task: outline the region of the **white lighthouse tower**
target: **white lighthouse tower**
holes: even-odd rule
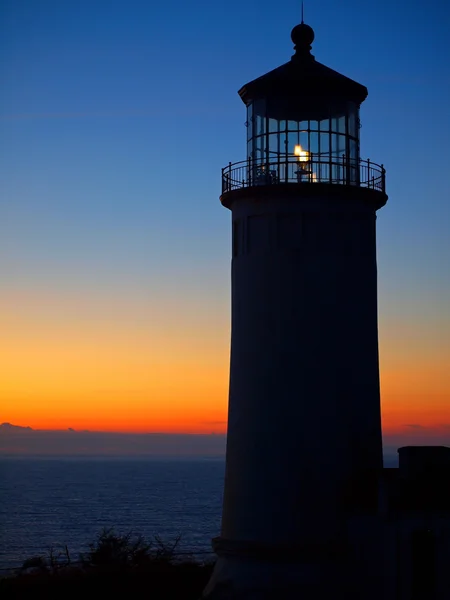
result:
[[[221,536],[213,541],[219,560],[203,596],[208,599],[323,598],[344,590],[349,517],[370,514],[377,509],[376,475],[382,466],[377,314],[376,211],[386,203],[384,168],[360,157],[359,108],[367,96],[367,88],[316,61],[310,51],[315,32],[303,22],[291,31],[296,51],[289,62],[243,86],[238,93],[247,108],[247,159],[223,168],[221,202],[232,214],[232,326],[229,407],[225,486]]]

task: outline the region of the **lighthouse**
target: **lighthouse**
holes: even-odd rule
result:
[[[225,480],[221,534],[212,541],[218,560],[203,597],[209,599],[322,598],[346,589],[346,573],[351,570],[349,520],[375,514],[377,502],[377,477],[382,465],[377,309],[376,213],[387,202],[384,167],[360,156],[360,106],[367,96],[366,87],[316,61],[311,53],[314,31],[302,22],[290,32],[295,51],[289,62],[244,85],[238,92],[246,108],[247,154],[245,160],[227,165],[222,171],[221,204],[232,213],[232,314],[228,425]]]

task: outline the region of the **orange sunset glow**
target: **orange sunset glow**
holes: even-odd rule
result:
[[[16,297],[3,311],[1,352],[4,371],[0,386],[2,420],[42,429],[61,429],[69,427],[101,431],[210,433],[225,431],[228,372],[228,332],[224,322],[222,331],[210,329],[208,315],[195,319],[161,319],[157,316],[145,322],[144,315],[128,317],[92,307],[77,307],[67,299],[56,307],[55,302],[47,304],[45,297],[37,298],[33,307]]]
[[[229,357],[229,313],[225,298],[220,308],[208,306],[200,298],[198,310],[193,299],[177,303],[163,298],[131,303],[131,299],[95,297],[67,294],[53,295],[35,292],[5,295],[2,301],[1,344],[2,377],[0,382],[1,420],[40,429],[86,429],[98,431],[196,433],[221,433],[226,431]],[[380,317],[380,354],[383,425],[385,434],[401,434],[419,426],[439,435],[450,423],[450,354],[445,335],[447,324],[427,322],[426,326],[404,327],[397,321],[394,335],[388,319]]]

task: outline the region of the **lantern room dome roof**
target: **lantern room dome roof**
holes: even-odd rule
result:
[[[303,103],[307,101],[352,101],[360,105],[366,98],[368,94],[367,88],[363,85],[318,62],[311,53],[311,45],[315,36],[313,29],[304,22],[292,28],[291,38],[295,45],[295,52],[290,61],[252,81],[244,85],[238,92],[244,103],[248,104],[256,99],[285,98]]]

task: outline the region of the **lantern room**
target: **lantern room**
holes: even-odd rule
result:
[[[239,90],[239,94],[247,109],[247,159],[239,163],[231,164],[223,170],[223,193],[242,187],[283,183],[325,183],[367,187],[384,192],[384,167],[360,158],[359,133],[360,129],[359,108],[367,96],[366,87],[316,61],[310,50],[315,36],[312,28],[302,22],[292,30],[291,37],[296,52],[288,63],[246,84]]]

